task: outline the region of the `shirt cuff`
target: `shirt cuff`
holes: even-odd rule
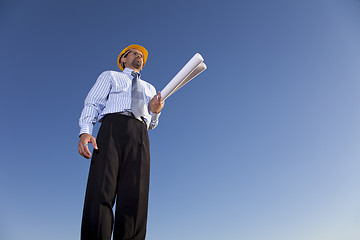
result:
[[[150,111],[151,117],[151,121],[154,122],[158,121],[159,118],[161,114],[161,112],[157,114],[153,113]]]
[[[79,136],[82,134],[86,133],[92,135],[93,127],[92,125],[85,125],[81,127],[80,131]]]

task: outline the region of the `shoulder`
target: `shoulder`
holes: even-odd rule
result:
[[[111,71],[104,71],[98,76],[98,80],[107,80],[111,78]]]
[[[99,79],[110,81],[127,81],[129,77],[125,74],[126,73],[110,70],[106,70],[101,73],[98,78]]]
[[[130,79],[128,75],[129,74],[127,74],[123,72],[116,71],[110,70],[103,72],[107,74],[110,76],[115,80],[115,79],[120,80],[128,80]]]
[[[121,72],[119,72],[111,70],[105,70],[107,71],[103,71],[99,76],[99,77],[103,76],[101,77],[107,77],[105,76],[109,77],[113,77],[120,74],[124,74]]]

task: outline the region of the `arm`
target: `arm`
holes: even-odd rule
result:
[[[86,158],[90,158],[91,154],[87,146],[87,143],[92,143],[95,149],[97,149],[96,141],[92,134],[93,127],[97,120],[99,115],[104,108],[111,88],[111,75],[107,72],[103,72],[98,78],[95,84],[90,91],[87,96],[84,103],[84,107],[79,120],[80,132],[80,138],[78,147],[79,149],[79,153]]]

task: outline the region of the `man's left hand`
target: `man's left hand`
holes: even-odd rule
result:
[[[162,108],[163,108],[165,103],[162,99],[161,96],[161,92],[159,91],[157,95],[154,96],[151,100],[149,104],[149,110],[153,113],[157,114],[161,112]]]

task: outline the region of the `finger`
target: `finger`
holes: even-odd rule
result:
[[[89,157],[90,155],[91,157],[91,154],[87,145],[85,145],[83,149],[84,149],[84,151],[85,155]]]
[[[160,103],[162,100],[161,93],[159,90],[157,97],[158,95],[158,99]]]
[[[81,156],[85,157],[85,156],[82,143],[80,142],[79,141],[78,151]]]
[[[79,142],[78,148],[79,154],[85,158],[89,159],[90,157],[91,159],[91,154],[89,150],[87,145],[88,143],[89,141],[90,143],[90,138],[89,138],[84,135],[82,135]]]
[[[81,147],[79,147],[79,154],[84,157],[85,157],[83,150],[83,148]]]
[[[81,154],[84,158],[89,159],[89,155],[87,155],[87,154],[83,149],[82,147]]]
[[[91,156],[91,154],[89,150],[87,145],[83,145],[81,149],[82,149],[82,154],[81,155],[86,158],[89,159]]]
[[[93,137],[90,139],[90,141],[92,144],[94,149],[98,150],[96,139]]]

